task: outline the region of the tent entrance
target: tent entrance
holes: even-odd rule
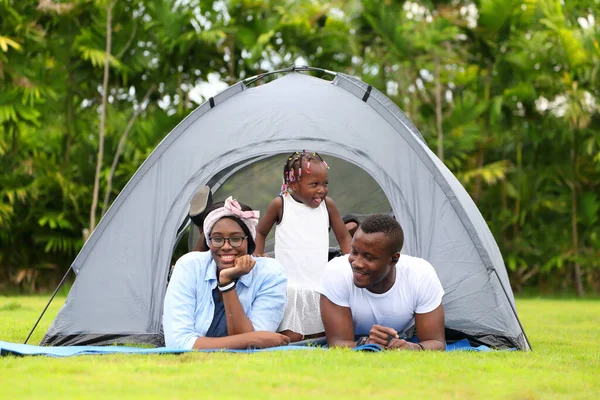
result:
[[[283,166],[290,153],[256,159],[221,172],[211,179],[209,185],[213,190],[213,197],[215,202],[222,201],[231,196],[255,209],[260,210],[261,216],[265,213],[269,203],[280,193],[283,170]],[[329,197],[334,200],[342,216],[349,213],[362,214],[388,213],[391,209],[390,203],[379,184],[365,171],[357,165],[339,158],[325,154],[321,154],[330,167],[329,171]],[[189,251],[199,238],[198,230],[192,227],[187,243]],[[272,252],[274,247],[274,227],[267,238],[265,252]],[[330,231],[330,247],[336,247],[337,243],[334,234]],[[188,228],[184,224],[183,229]]]

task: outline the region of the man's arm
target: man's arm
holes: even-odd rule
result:
[[[261,256],[264,252],[266,238],[275,223],[281,220],[283,203],[282,198],[278,196],[271,201],[264,216],[259,221],[256,230],[256,238],[255,242],[256,246],[254,253],[257,256]]]
[[[335,203],[331,198],[327,197],[326,199],[330,222],[331,227],[335,235],[341,250],[343,254],[349,254],[351,246],[351,236],[342,219]]]
[[[321,294],[320,299],[320,307],[321,315],[325,330],[327,340],[329,347],[345,347],[352,348],[356,347],[356,342],[354,342],[354,328],[350,308],[337,305],[330,301],[325,295]]]
[[[442,302],[444,291],[441,283],[432,265],[424,260],[421,260],[421,270],[423,275],[416,295],[418,299],[415,314],[416,331],[422,347],[427,350],[445,350],[445,325],[444,312]]]
[[[419,344],[411,343],[401,340],[396,339],[391,341],[388,347],[403,348],[417,350],[445,350],[444,309],[443,311],[442,300],[444,293],[442,285],[432,265],[425,260],[412,260],[420,264],[418,269],[421,275],[419,279],[414,286],[417,302],[415,312],[415,322],[417,335],[420,341]]]
[[[444,311],[441,303],[436,309],[430,312],[421,314],[415,313],[416,330],[419,340],[419,344],[405,341],[400,339],[392,339],[387,347],[388,349],[411,350],[432,350],[445,351]]]
[[[443,306],[440,304],[436,309],[430,312],[421,314],[415,314],[416,331],[421,344],[425,350],[445,350],[445,340],[444,317],[444,313]]]

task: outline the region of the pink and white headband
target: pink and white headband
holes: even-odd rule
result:
[[[210,233],[215,223],[224,217],[235,216],[239,218],[246,225],[254,241],[256,237],[256,227],[260,216],[260,212],[255,210],[247,211],[243,211],[239,203],[230,196],[224,201],[224,206],[209,213],[205,218],[203,225],[204,236],[207,242],[209,242]]]

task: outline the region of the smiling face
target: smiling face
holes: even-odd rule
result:
[[[353,273],[353,280],[355,287],[364,288],[374,293],[384,293],[390,289],[393,285],[395,280],[395,266],[400,256],[399,252],[390,251],[393,246],[389,237],[384,232],[366,233],[359,228],[356,232],[352,240],[349,260]]]
[[[312,160],[310,167],[311,172],[309,175],[306,171],[306,165],[303,165],[303,173],[301,179],[291,183],[292,195],[296,200],[312,208],[317,208],[325,199],[328,193],[328,175],[327,168],[319,161]]]
[[[215,247],[209,242],[209,247],[216,264],[218,272],[220,270],[233,267],[235,263],[235,259],[244,255],[248,254],[248,241],[244,240],[241,246],[236,248],[231,247],[229,241],[225,241],[224,245],[219,248]],[[246,234],[240,225],[235,221],[229,218],[222,218],[214,224],[210,234],[210,238],[217,237],[225,238],[238,237],[244,237]]]

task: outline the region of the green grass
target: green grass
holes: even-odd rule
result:
[[[42,357],[0,357],[0,398],[136,398],[170,399],[175,398],[338,398],[411,398],[462,399],[600,399],[600,300],[519,299],[517,304],[523,324],[534,348],[533,352],[451,353],[359,353],[342,350],[240,354],[124,355],[84,356],[61,359]],[[0,340],[22,342],[45,304],[46,297],[0,297]],[[38,343],[63,301],[63,297],[56,300],[33,337],[32,343]]]

